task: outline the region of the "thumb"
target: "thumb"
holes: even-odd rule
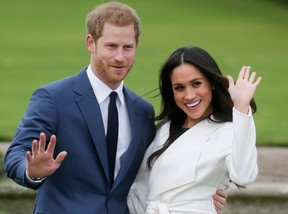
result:
[[[67,152],[66,151],[62,151],[62,152],[58,154],[54,162],[55,164],[60,166],[60,165],[65,158],[66,158],[67,154]]]
[[[229,84],[229,88],[234,85],[234,79],[231,77],[233,76],[227,75],[228,82]]]

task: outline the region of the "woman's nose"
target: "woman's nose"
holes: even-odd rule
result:
[[[195,91],[193,89],[187,88],[185,91],[185,99],[190,100],[194,98],[195,96]]]

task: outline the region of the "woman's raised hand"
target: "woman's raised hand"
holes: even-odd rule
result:
[[[250,66],[243,66],[240,71],[237,81],[235,83],[232,77],[228,75],[227,77],[229,82],[229,86],[228,90],[229,92],[235,108],[239,111],[247,115],[249,107],[251,99],[252,99],[257,86],[258,86],[262,78],[260,77],[256,77],[256,72],[252,72],[250,76]]]

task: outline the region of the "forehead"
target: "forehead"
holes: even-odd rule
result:
[[[129,44],[133,44],[136,43],[135,34],[135,32],[133,24],[125,26],[117,26],[109,23],[105,23],[103,27],[103,29],[101,37],[98,39],[101,40],[104,42],[119,43]]]
[[[171,81],[174,82],[179,82],[177,81],[184,82],[189,82],[193,80],[194,79],[203,78],[207,79],[206,78],[199,69],[195,66],[191,64],[185,63],[173,69],[171,75]]]

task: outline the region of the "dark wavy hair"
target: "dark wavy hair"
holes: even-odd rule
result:
[[[160,93],[162,100],[160,114],[154,119],[159,122],[157,128],[161,127],[166,121],[171,121],[169,136],[163,147],[151,154],[147,163],[149,168],[151,168],[154,161],[178,138],[182,133],[182,128],[187,116],[176,104],[174,98],[172,87],[171,79],[170,79],[172,71],[177,67],[183,64],[187,63],[197,67],[202,74],[207,77],[209,81],[213,84],[215,88],[212,92],[212,103],[213,111],[208,120],[219,123],[228,122],[232,122],[232,114],[233,102],[228,91],[228,85],[229,87],[228,79],[223,75],[214,59],[204,50],[198,47],[181,47],[172,53],[160,70],[159,85]],[[255,113],[257,109],[256,103],[254,99],[251,99],[250,105],[253,113]],[[211,116],[211,115],[213,115],[213,120]]]

